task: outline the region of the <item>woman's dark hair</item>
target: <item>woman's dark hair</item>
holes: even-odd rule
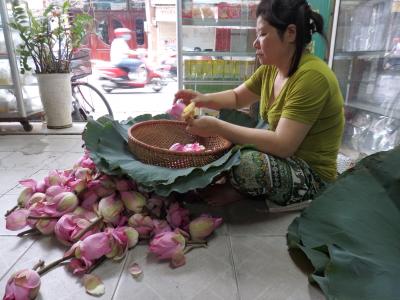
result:
[[[313,33],[318,33],[323,36],[325,40],[327,40],[323,32],[324,22],[322,16],[316,12],[312,10],[310,6],[306,0],[261,0],[257,8],[256,14],[257,18],[260,17],[272,26],[276,28],[280,37],[283,38],[284,32],[290,24],[294,24],[296,27],[296,47],[289,71],[288,76],[290,76],[297,70],[300,59],[305,48],[311,42]]]

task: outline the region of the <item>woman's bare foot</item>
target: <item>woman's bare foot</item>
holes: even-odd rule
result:
[[[207,202],[211,206],[224,206],[245,199],[245,197],[233,188],[228,182],[224,184],[217,184],[207,187],[201,194],[203,200]]]

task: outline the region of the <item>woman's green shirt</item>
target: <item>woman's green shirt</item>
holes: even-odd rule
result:
[[[262,65],[245,83],[247,88],[260,96],[260,115],[269,125],[269,130],[275,130],[280,118],[286,118],[313,126],[294,155],[304,160],[326,181],[333,181],[336,177],[336,160],[342,138],[345,120],[344,118],[343,99],[336,76],[324,61],[313,55],[307,53],[302,56],[297,71],[287,80],[280,93],[270,107],[268,101],[273,93],[274,82],[278,72],[277,67]]]

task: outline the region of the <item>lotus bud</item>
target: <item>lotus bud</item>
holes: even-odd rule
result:
[[[147,204],[146,206],[152,213],[158,217],[162,216],[161,215],[161,211],[163,207],[165,202],[166,202],[166,198],[161,197],[156,195],[153,195],[152,197],[147,200]]]
[[[178,202],[173,202],[170,206],[167,212],[167,217],[166,217],[168,222],[172,227],[173,228],[182,227],[180,228],[185,228],[189,223],[189,213],[188,209],[181,207]]]
[[[34,189],[30,187],[25,187],[21,192],[17,200],[18,206],[23,208],[24,207],[27,205],[29,199],[29,197],[30,199],[34,192]]]
[[[19,209],[9,214],[6,218],[6,228],[9,230],[13,230],[13,231],[22,229],[23,228],[27,225],[27,219],[29,215],[29,210],[27,209]]]
[[[74,174],[76,179],[81,179],[87,181],[91,180],[92,176],[92,170],[88,168],[79,167],[75,172],[75,174]]]
[[[36,203],[40,202],[44,202],[46,198],[46,194],[37,192],[33,194],[29,199],[27,205],[30,206],[31,206]]]
[[[136,213],[140,213],[143,209],[143,208],[146,204],[146,199],[141,193],[133,191],[129,191],[131,192],[122,192],[120,193],[122,201],[127,209]]]
[[[115,182],[115,186],[118,191],[123,192],[131,190],[135,190],[136,189],[136,185],[134,181],[125,179],[116,179]]]
[[[49,219],[40,219],[42,220],[38,220],[35,225],[36,229],[37,229],[44,235],[49,235],[53,233],[57,222],[57,220]]]
[[[72,213],[72,214],[81,218],[83,218],[92,222],[96,220],[98,217],[98,216],[93,210],[89,210],[84,208],[80,206],[78,206]]]
[[[180,98],[176,103],[172,104],[174,105],[166,112],[174,119],[180,120],[178,119],[180,119],[183,112],[186,106]]]
[[[140,237],[149,237],[152,232],[154,228],[153,220],[148,216],[144,216],[140,214],[134,214],[129,218],[128,223],[128,224],[138,232]]]
[[[61,177],[59,172],[57,171],[50,171],[48,176],[44,178],[44,181],[47,186],[58,185],[62,185],[64,182],[64,178]]]
[[[107,254],[111,251],[111,247],[109,235],[105,232],[99,232],[101,233],[96,233],[89,236],[82,240],[79,246],[80,250],[80,256],[88,260],[94,260],[99,258]]]
[[[66,192],[67,190],[66,188],[58,185],[56,185],[48,187],[45,193],[46,195],[46,201],[49,202],[53,202],[53,197],[54,197],[59,194],[63,192]]]
[[[116,223],[119,221],[120,213],[124,210],[124,206],[121,200],[116,199],[115,194],[112,195],[101,199],[99,203],[98,208],[99,213],[103,218],[106,223]]]
[[[5,291],[4,300],[25,299],[35,299],[39,291],[41,282],[40,276],[35,270],[26,269],[15,272],[7,282]]]
[[[88,191],[83,192],[82,197],[80,194],[81,199],[83,199],[81,206],[87,209],[90,210],[94,209],[93,208],[93,205],[98,202],[99,197],[98,196],[95,191],[91,190],[86,190]]]
[[[80,232],[90,226],[91,222],[84,218],[71,214],[65,214],[58,220],[55,226],[54,231],[56,236],[59,241],[65,245],[71,245],[72,243]],[[92,234],[98,232],[98,227],[95,226],[89,231],[84,234],[82,238],[83,239]]]
[[[75,194],[71,192],[63,192],[54,197],[54,202],[57,204],[56,209],[59,212],[64,214],[65,213],[72,212],[78,205],[79,200]]]
[[[216,228],[220,226],[222,222],[222,218],[214,218],[210,216],[204,215],[203,215],[191,221],[189,225],[189,230],[192,240],[203,240],[211,234]]]
[[[134,228],[128,227],[123,227],[124,229],[124,231],[127,237],[127,240],[128,248],[132,248],[133,247],[138,243],[139,233]]]
[[[170,232],[172,230],[167,221],[163,220],[160,220],[156,219],[154,220],[153,221],[154,228],[153,230],[153,234],[156,235],[160,233],[166,232]]]
[[[186,244],[185,239],[181,234],[174,232],[162,232],[164,233],[157,234],[149,244],[149,251],[157,255],[158,259],[171,259],[175,255],[184,250]]]
[[[85,190],[87,186],[87,181],[82,179],[79,179],[72,181],[68,183],[68,185],[72,190],[78,194]]]
[[[39,181],[37,184],[36,188],[36,192],[39,192],[44,193],[46,190],[48,186],[47,185],[45,181]]]
[[[93,262],[84,258],[72,258],[68,264],[67,267],[67,269],[75,275],[81,275],[87,272],[89,269],[93,264]]]

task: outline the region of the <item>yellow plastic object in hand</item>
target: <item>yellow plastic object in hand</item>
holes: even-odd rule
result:
[[[196,103],[192,102],[187,106],[186,106],[182,113],[182,119],[187,120],[191,118],[194,118],[195,114],[195,104]]]

